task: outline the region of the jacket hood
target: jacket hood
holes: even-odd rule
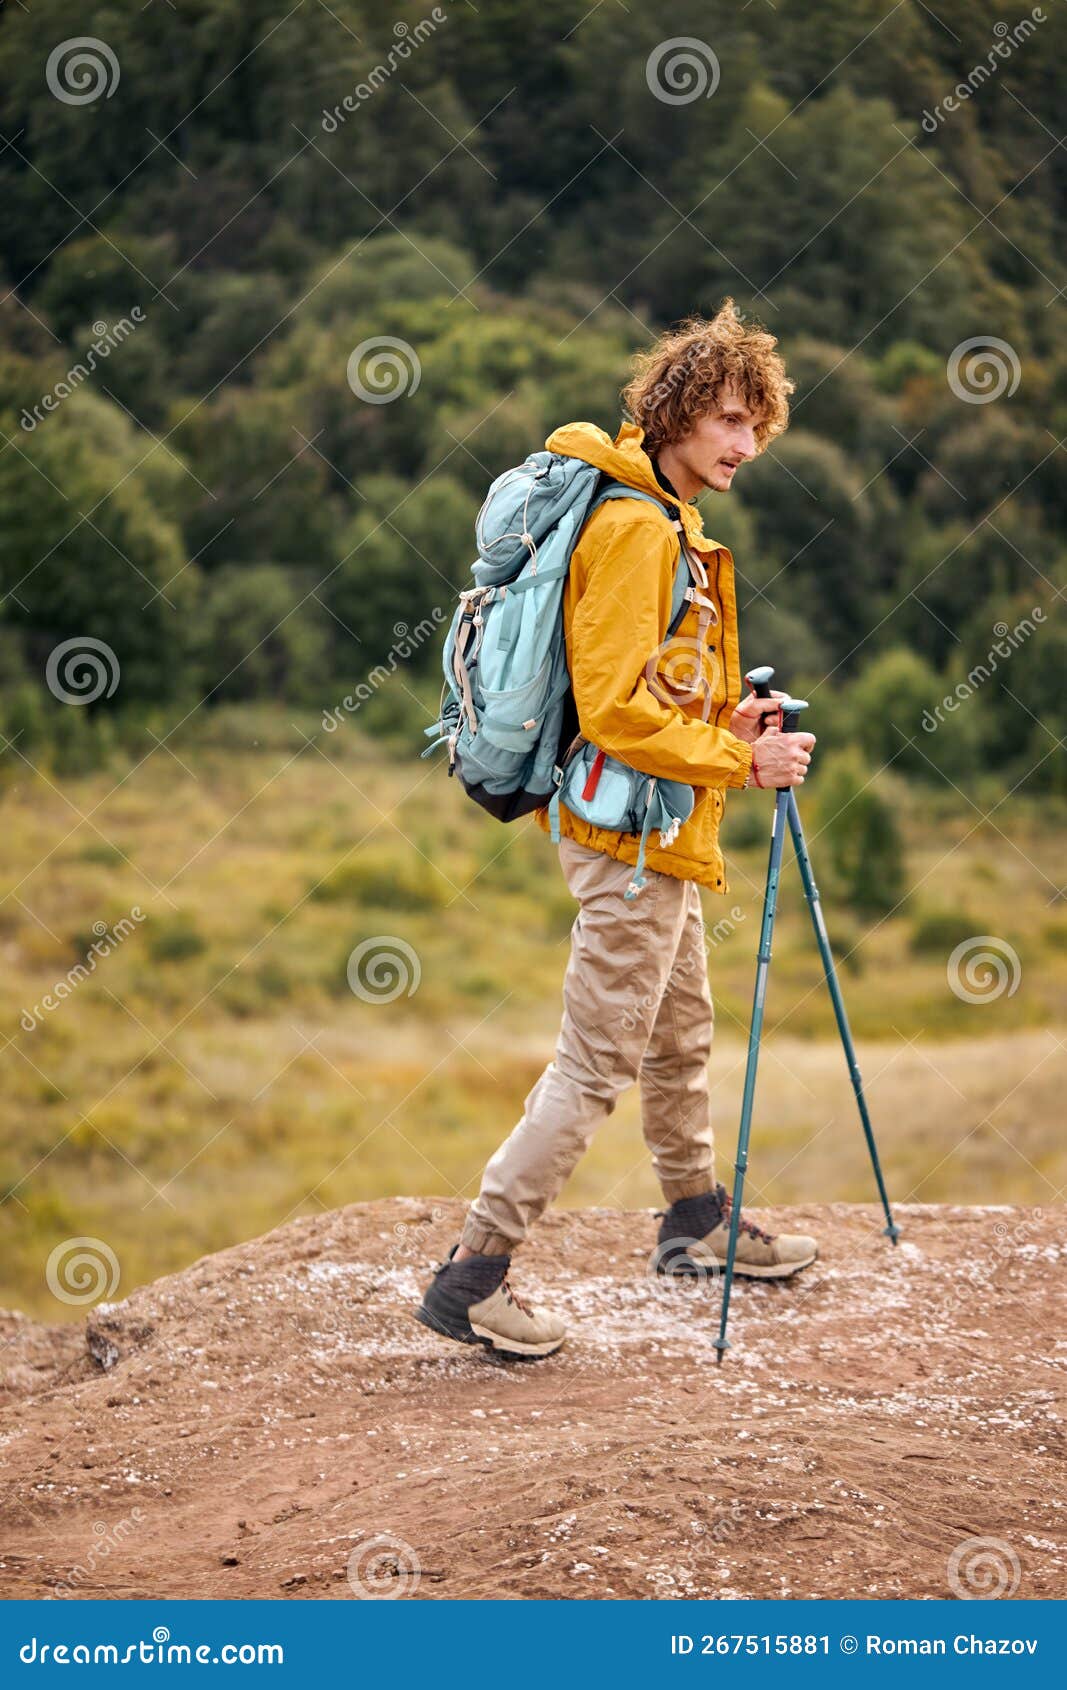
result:
[[[664,492],[655,475],[651,461],[643,449],[643,431],[632,423],[623,423],[614,442],[605,430],[591,423],[581,421],[562,426],[553,432],[545,444],[549,451],[582,459],[622,483],[661,498]]]
[[[552,452],[581,459],[623,484],[662,500],[665,494],[643,445],[644,431],[633,423],[623,422],[614,441],[601,427],[588,422],[580,421],[561,426],[546,440],[546,449]],[[704,550],[726,549],[704,535],[700,512],[691,501],[679,506],[686,541]]]

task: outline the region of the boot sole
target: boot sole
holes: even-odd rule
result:
[[[817,1258],[817,1251],[804,1260],[782,1264],[752,1265],[735,1263],[734,1277],[760,1279],[782,1279],[791,1277],[811,1265]],[[677,1266],[661,1266],[656,1270],[665,1277],[718,1278],[725,1272],[726,1262],[716,1259],[715,1263],[693,1264],[680,1261]]]
[[[421,1307],[414,1311],[414,1318],[438,1336],[469,1345],[481,1346],[493,1352],[518,1358],[536,1360],[552,1354],[561,1347],[565,1339],[561,1337],[540,1345],[524,1345],[516,1341],[504,1339],[488,1330],[468,1324],[464,1327],[442,1321]]]
[[[552,1354],[560,1348],[565,1340],[564,1336],[536,1344],[524,1344],[520,1341],[507,1338],[471,1323],[471,1331],[490,1348],[500,1353],[533,1359],[539,1359]]]

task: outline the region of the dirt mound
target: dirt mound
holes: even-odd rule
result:
[[[539,1364],[509,1364],[437,1339],[410,1318],[427,1269],[455,1236],[460,1204],[398,1199],[303,1219],[92,1311],[84,1325],[48,1326],[0,1315],[0,1575],[5,1596],[213,1597],[411,1595],[426,1597],[888,1597],[1002,1593],[1034,1598],[1067,1596],[1062,1386],[1066,1359],[1064,1211],[903,1206],[901,1246],[890,1248],[873,1209],[827,1205],[759,1216],[765,1224],[817,1232],[822,1259],[793,1284],[738,1284],[732,1313],[733,1348],[721,1370],[713,1365],[717,1288],[669,1286],[646,1272],[655,1229],[649,1213],[563,1212],[549,1217],[520,1261],[521,1288],[565,1311],[573,1334],[559,1355]]]

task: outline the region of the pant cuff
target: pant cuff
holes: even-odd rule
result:
[[[490,1256],[510,1255],[515,1247],[514,1242],[499,1234],[487,1230],[476,1221],[469,1217],[465,1223],[461,1236],[461,1243],[476,1254]]]
[[[712,1193],[715,1188],[714,1170],[709,1170],[705,1173],[691,1176],[687,1179],[673,1181],[661,1180],[661,1186],[668,1205],[680,1200]]]

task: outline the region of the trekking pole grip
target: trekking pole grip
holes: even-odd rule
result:
[[[799,730],[800,713],[808,708],[807,700],[799,700],[788,697],[780,701],[782,733],[795,733]],[[789,788],[779,788],[778,792],[789,791]]]
[[[772,696],[771,682],[775,672],[771,666],[760,666],[746,673],[745,679],[755,696],[760,699],[767,700]]]

